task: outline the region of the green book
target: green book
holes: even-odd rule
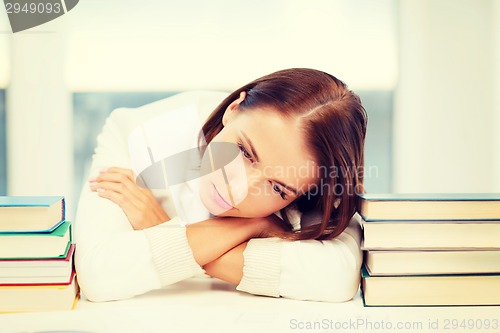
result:
[[[71,231],[71,222],[65,221],[51,232],[35,233],[26,233],[22,232],[14,233],[6,233],[0,234],[0,258],[52,258],[64,255],[68,247],[72,240]]]
[[[70,253],[70,250],[73,244],[70,242],[68,242],[67,246],[63,254],[59,255],[60,256],[40,257],[0,257],[0,268],[1,266],[2,261],[6,262],[11,261],[16,261],[31,260],[36,261],[40,260],[55,259],[55,260],[59,259],[63,259],[67,258],[68,253]]]

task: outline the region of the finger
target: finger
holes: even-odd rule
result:
[[[88,178],[88,183],[99,181],[122,181],[129,180],[135,184],[135,176],[133,171],[129,169],[118,168],[116,167],[111,168],[105,168],[100,170],[98,175],[93,177]]]
[[[100,196],[109,199],[114,202],[118,205],[126,212],[130,212],[139,210],[141,206],[144,206],[144,197],[140,191],[134,190],[131,191],[125,186],[121,183],[116,183],[105,182],[96,184],[90,186]]]
[[[101,172],[98,176],[91,180],[94,182],[107,182],[124,183],[128,183],[135,184],[135,183],[127,174],[119,172]]]
[[[129,191],[126,185],[120,182],[95,182],[90,184],[90,188],[94,191],[100,192],[98,191],[103,190],[109,190],[122,194],[130,194],[128,193],[132,191]]]
[[[147,188],[141,187],[135,182],[134,173],[131,169],[115,168],[109,168],[109,172],[104,172],[98,177],[93,180],[95,182],[114,182],[119,184],[123,184],[127,187],[123,191],[127,190],[131,193],[135,194],[135,198],[142,201],[146,203],[152,200],[156,201],[151,191]],[[119,189],[113,188],[109,188],[114,190],[121,191]],[[132,179],[130,178],[132,175]]]
[[[111,167],[109,168],[101,171],[104,173],[104,172],[111,173],[117,173],[122,174],[126,176],[131,180],[134,182],[135,182],[136,177],[134,172],[132,171],[134,170],[124,168],[116,167]]]
[[[152,201],[156,200],[151,192],[147,189],[142,188],[128,179],[127,177],[120,173],[110,174],[106,173],[99,177],[94,182],[90,182],[90,186],[91,190],[96,191],[99,189],[114,191],[123,195],[130,198],[130,199],[134,204],[137,207],[142,204],[144,206],[148,204]]]
[[[124,211],[130,208],[130,202],[127,198],[127,197],[117,192],[100,188],[96,191],[99,196],[110,200],[116,204],[124,210]]]
[[[90,188],[94,191],[99,192],[109,191],[114,192],[122,196],[131,203],[130,204],[129,207],[133,207],[137,208],[138,205],[145,202],[147,199],[142,191],[135,185],[129,181],[125,183],[121,182],[104,182],[94,183],[90,184]]]

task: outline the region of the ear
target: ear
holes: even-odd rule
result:
[[[223,115],[222,122],[223,126],[225,126],[228,121],[233,117],[237,109],[240,104],[244,100],[246,96],[246,92],[242,91],[237,99],[232,102],[231,103],[227,108]]]

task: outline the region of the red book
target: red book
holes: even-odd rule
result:
[[[73,256],[75,249],[75,244],[70,244],[67,249],[65,256],[60,258],[10,259],[0,259],[0,286],[11,285],[51,285],[64,284],[70,281],[73,269]]]

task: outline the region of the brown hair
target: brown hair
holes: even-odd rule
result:
[[[364,143],[367,123],[367,116],[359,97],[349,89],[344,83],[333,76],[322,71],[304,68],[294,68],[279,71],[259,78],[236,90],[223,100],[211,114],[203,126],[200,135],[200,145],[205,139],[207,144],[223,129],[222,118],[228,106],[237,99],[242,91],[246,91],[246,98],[238,105],[239,110],[249,110],[253,108],[269,108],[287,117],[299,117],[301,122],[309,150],[322,170],[317,188],[299,197],[295,202],[299,210],[303,212],[318,208],[322,213],[321,223],[303,227],[297,231],[288,231],[278,236],[291,240],[314,239],[332,239],[344,231],[359,205],[359,197],[355,194],[363,192]],[[290,225],[285,208],[281,213],[285,221]]]

